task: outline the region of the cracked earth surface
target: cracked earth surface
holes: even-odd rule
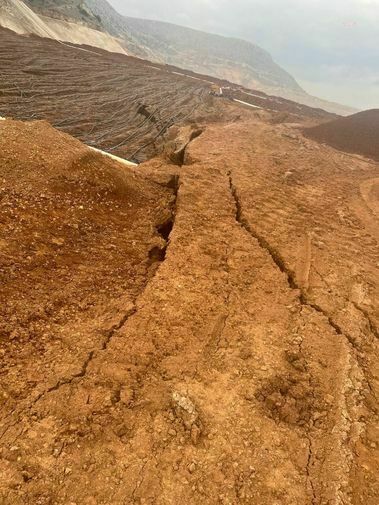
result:
[[[1,149],[4,202],[11,201],[12,216],[5,215],[15,234],[11,252],[4,243],[10,235],[1,236],[3,258],[16,257],[5,273],[7,296],[4,306],[17,315],[12,327],[3,329],[1,386],[3,405],[1,412],[0,502],[6,504],[154,504],[373,505],[378,503],[378,311],[377,198],[378,164],[316,144],[289,125],[273,125],[267,112],[248,114],[229,124],[204,125],[170,156],[156,158],[133,169],[122,168],[92,153],[80,144],[42,124],[41,136],[49,134],[58,147],[50,164],[29,138],[30,163],[43,163],[46,188],[37,177],[18,185],[11,179],[14,151]],[[64,205],[75,209],[69,219],[83,229],[91,223],[92,233],[64,236],[60,219],[68,212]],[[6,121],[0,127],[7,133],[7,146],[14,138],[28,140],[28,125]],[[35,303],[48,294],[61,300],[55,308],[38,312]],[[125,188],[116,195],[88,184],[99,173],[104,174],[98,184]],[[80,269],[67,259],[70,277],[60,262],[78,249]],[[34,210],[36,184],[45,207]],[[44,217],[37,224],[32,212],[55,216],[55,223]],[[70,189],[67,202],[61,194],[62,177]],[[79,295],[85,307],[70,304]],[[21,239],[27,229],[33,237],[29,242]],[[27,262],[39,260],[38,268],[30,268]],[[30,248],[31,260],[25,259],[24,248]],[[15,165],[22,169],[22,154]]]

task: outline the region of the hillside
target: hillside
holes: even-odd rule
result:
[[[292,77],[275,63],[267,52],[257,46],[245,41],[223,37],[167,23],[120,16],[105,0],[86,0],[92,11],[100,17],[106,29],[112,34],[122,35],[126,32],[139,42],[140,47],[149,49],[155,60],[185,68],[243,84],[251,88],[270,90],[275,94],[281,89],[288,89],[297,92],[302,92],[301,88]]]
[[[99,16],[106,30],[114,36],[127,37],[130,45],[129,52],[138,56],[151,59],[155,61],[167,63],[199,73],[203,73],[239,84],[255,90],[260,90],[272,95],[284,97],[312,107],[321,108],[333,113],[344,115],[354,113],[355,109],[314,97],[305,92],[291,75],[274,62],[270,54],[258,46],[246,41],[203,32],[184,27],[162,22],[121,16],[106,0],[85,0],[92,11]]]
[[[222,99],[211,97],[210,92],[212,83],[209,77],[195,74],[185,75],[175,67],[160,66],[141,59],[88,47],[76,47],[45,38],[26,38],[0,27],[0,55],[3,92],[0,96],[0,115],[21,119],[35,118],[49,120],[53,125],[90,145],[136,161],[142,161],[162,149],[162,138],[173,125],[179,123],[194,123],[205,115],[216,119],[222,116],[234,98],[268,110],[276,111],[280,121],[306,121],[310,126],[322,121],[329,121],[335,117],[325,112],[284,100],[263,95],[253,96],[231,88],[225,91],[226,96]],[[223,86],[223,82],[216,82],[216,86]]]
[[[28,5],[40,15],[75,21],[92,27],[104,29],[113,36],[122,38],[128,53],[138,56],[208,74],[242,84],[251,88],[262,89],[278,95],[283,88],[300,93],[304,92],[294,78],[277,65],[266,51],[250,43],[236,39],[232,39],[166,23],[123,17],[105,0],[61,0],[57,1],[25,0]]]
[[[276,64],[268,53],[259,47],[243,40],[228,38],[191,29],[167,23],[131,18],[126,18],[126,22],[129,32],[145,46],[154,48],[156,54],[161,60],[174,65],[195,70],[200,73],[207,73],[220,78],[239,83],[253,89],[263,89],[277,95],[283,89],[301,92],[302,90],[293,77]]]
[[[34,36],[26,37],[0,27],[0,312],[0,505],[377,505],[379,501],[378,411],[379,315],[379,278],[378,263],[379,163],[341,152],[302,135],[303,127],[335,120],[329,113],[265,94],[227,85],[223,97],[209,92],[224,82],[126,55]],[[142,162],[132,167],[97,153],[84,143]]]
[[[71,19],[95,29],[103,29],[102,24],[100,19],[91,11],[83,0],[25,0],[25,3],[35,12],[42,15],[57,18],[64,20]]]
[[[7,28],[19,34],[23,34],[27,35],[31,34],[46,38],[46,37],[62,41],[78,44],[86,44],[114,52],[124,53],[123,42],[118,40],[107,33],[98,29],[97,18],[93,15],[83,16],[79,10],[71,9],[70,16],[66,16],[64,8],[61,12],[55,9],[55,2],[49,4],[50,8],[46,9],[44,4],[43,12],[50,14],[54,12],[54,17],[45,16],[33,11],[26,3],[20,0],[2,0],[0,7],[0,26]],[[66,0],[63,5],[66,6]]]
[[[47,504],[131,504],[251,505],[259,495],[259,505],[351,504],[377,505],[379,497],[377,439],[378,288],[376,223],[378,167],[307,140],[289,126],[272,125],[270,113],[239,113],[240,120],[226,114],[220,123],[202,122],[203,132],[189,146],[180,168],[159,157],[130,170],[95,155],[79,142],[41,122],[0,121],[1,228],[0,233],[1,319],[0,502],[5,505]]]
[[[342,151],[360,154],[373,159],[379,161],[379,109],[372,109],[344,118],[339,118],[330,122],[310,128],[304,130],[304,133],[309,137],[329,145]]]
[[[258,46],[246,41],[220,36],[162,22],[145,20],[121,16],[106,0],[59,0],[58,2],[37,0],[24,0],[26,4],[38,14],[44,24],[48,26],[50,33],[45,29],[43,33],[30,27],[30,23],[18,25],[18,33],[36,33],[41,36],[49,36],[61,40],[91,45],[118,52],[125,51],[129,54],[156,62],[165,63],[230,81],[252,89],[259,90],[317,108],[322,108],[331,112],[344,115],[356,112],[351,108],[328,102],[309,95],[302,89],[291,75],[274,62],[271,56],[264,50]],[[7,20],[2,6],[0,10],[0,24],[14,30],[14,25]],[[10,4],[22,4],[21,0],[4,0]],[[75,39],[75,25],[77,31],[81,36]]]

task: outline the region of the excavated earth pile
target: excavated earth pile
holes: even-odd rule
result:
[[[357,153],[375,160],[379,162],[379,109],[372,109],[344,118],[339,118],[333,121],[323,124],[314,126],[313,128],[304,129],[305,135],[317,141],[322,142],[342,151]]]
[[[48,390],[82,375],[96,350],[103,349],[116,328],[135,310],[135,301],[158,267],[150,253],[156,249],[164,250],[167,244],[157,230],[163,224],[172,219],[172,207],[175,197],[173,190],[148,181],[106,158],[91,151],[76,140],[55,130],[45,122],[24,123],[13,121],[2,121],[0,127],[1,228],[0,235],[1,293],[0,297],[1,383],[2,413],[9,413],[27,398],[34,402]]]
[[[376,505],[379,499],[378,474],[378,230],[377,226],[379,166],[316,144],[288,125],[273,126],[271,114],[261,112],[242,116],[242,120],[206,126],[195,132],[178,131],[170,153],[130,169],[114,164],[43,123],[1,122],[0,140],[2,181],[1,240],[4,321],[1,345],[0,502],[6,504],[199,504],[325,505],[329,504]]]

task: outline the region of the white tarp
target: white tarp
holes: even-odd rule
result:
[[[234,101],[240,103],[244,105],[258,109],[260,109],[262,108],[256,105],[251,104],[237,99],[234,99]]]
[[[116,156],[93,147],[89,146],[90,148],[91,149],[104,155],[108,157],[125,165],[132,166],[137,166],[138,164]]]

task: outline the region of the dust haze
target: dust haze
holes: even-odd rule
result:
[[[237,0],[205,1],[199,0],[191,2],[180,0],[176,2],[147,0],[135,1],[110,0],[122,13],[129,16],[146,17],[163,20],[225,35],[242,38],[258,44],[270,51],[276,61],[290,71],[308,92],[336,102],[343,103],[359,108],[379,107],[379,65],[378,50],[379,2],[375,0],[354,0],[330,2],[326,0],[307,1],[293,0]]]

